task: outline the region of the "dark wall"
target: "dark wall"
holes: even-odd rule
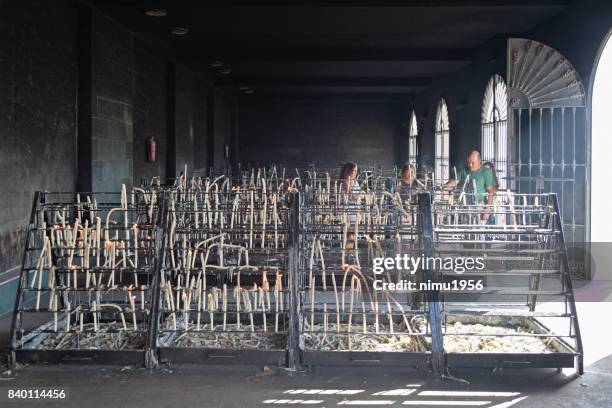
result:
[[[207,106],[208,80],[195,74],[180,63],[169,63],[167,67],[167,100],[168,142],[169,148],[166,163],[166,177],[171,178],[178,177],[187,165],[188,173],[195,169],[201,170],[206,169],[208,161],[207,152],[208,136],[209,132]]]
[[[530,31],[526,36],[551,46],[562,54],[569,60],[580,75],[587,91],[591,92],[589,88],[597,54],[607,34],[612,28],[612,3],[608,0],[574,0],[569,8]]]
[[[155,176],[165,178],[167,151],[167,121],[168,117],[167,90],[167,62],[152,53],[148,47],[137,42],[134,47],[135,59],[134,125],[133,146],[133,162],[134,184],[138,185],[143,177],[149,179]],[[147,162],[147,141],[148,137],[154,137],[156,144],[156,162]]]
[[[134,45],[132,33],[101,13],[94,12],[92,22],[92,84],[91,88],[92,98],[92,191],[119,191],[122,183],[131,185],[133,178],[133,165],[132,154],[133,140],[135,72],[134,67]]]
[[[436,103],[441,96],[445,97],[449,109],[450,129],[450,155],[451,165],[464,166],[466,153],[470,148],[480,148],[480,116],[482,100],[486,84],[494,73],[499,73],[506,78],[506,37],[493,40],[479,48],[474,63],[460,71],[449,75],[434,78],[432,86],[427,92],[416,95],[415,106],[420,127],[421,157],[422,163],[433,167],[434,143],[433,133]],[[570,61],[581,77],[586,91],[589,96],[592,72],[598,51],[612,25],[612,2],[597,0],[587,0],[572,3],[567,9],[535,27],[529,32],[514,36],[532,39],[550,46],[558,51]]]
[[[505,77],[505,39],[493,41],[479,49],[475,57],[475,62],[467,68],[452,74],[435,78],[429,91],[416,96],[414,104],[417,119],[420,147],[419,154],[421,164],[429,171],[433,171],[435,145],[434,128],[437,103],[441,97],[445,99],[448,109],[450,128],[450,159],[451,165],[461,166],[465,164],[465,156],[469,150],[480,147],[480,136],[481,110],[485,87],[492,75],[498,73]]]
[[[115,21],[85,3],[66,0],[35,1],[0,1],[0,201],[0,314],[12,309],[23,248],[23,244],[35,190],[58,191],[119,191],[121,183],[138,184],[141,177],[164,176],[168,157],[168,135],[176,136],[176,162],[193,167],[194,154],[198,154],[199,165],[205,167],[207,163],[206,82],[182,67],[170,87],[166,69],[175,59],[164,40],[137,36]],[[145,162],[146,139],[151,135],[157,138],[157,162]],[[168,110],[169,94],[176,109]]]
[[[3,272],[16,273],[15,267],[21,263],[23,232],[27,225],[35,190],[74,191],[76,184],[75,170],[76,162],[75,114],[77,63],[77,46],[76,41],[77,19],[76,9],[68,2],[59,1],[4,1],[0,6],[0,139],[2,143],[0,156],[0,281],[10,278]]]
[[[91,45],[92,71],[91,93],[92,149],[92,190],[97,191],[118,191],[122,183],[139,185],[142,180],[157,176],[162,179],[175,177],[187,165],[190,171],[194,168],[194,153],[206,156],[201,140],[206,140],[206,126],[202,124],[205,113],[205,104],[200,102],[204,97],[205,87],[198,86],[199,78],[186,67],[175,62],[165,43],[149,38],[141,40],[118,23],[94,10],[92,21],[92,41]],[[152,136],[156,139],[156,159],[153,163],[147,160],[147,139]]]
[[[222,169],[239,160],[240,153],[244,148],[244,140],[236,141],[237,133],[237,127],[236,123],[237,113],[237,101],[231,90],[221,87],[215,87],[213,98],[213,133],[212,137],[213,161],[209,166],[213,166],[218,169]],[[225,157],[225,146],[231,147],[228,158]]]
[[[291,166],[304,166],[313,162],[322,166],[335,166],[347,161],[354,161],[362,165],[379,164],[389,168],[402,159],[397,146],[405,131],[401,124],[407,120],[401,116],[402,107],[399,103],[385,99],[368,99],[292,100],[270,100],[245,97],[240,100],[238,122],[240,151],[239,158],[241,163],[279,163]]]
[[[176,160],[175,164],[176,174],[177,176],[186,164],[189,170],[193,169],[194,157],[194,123],[196,94],[195,78],[192,72],[180,64],[176,64],[175,98],[175,132]]]
[[[208,165],[208,160],[207,151],[209,131],[208,120],[208,81],[204,79],[196,79],[195,87],[194,116],[194,159],[194,169],[201,170],[205,170]]]

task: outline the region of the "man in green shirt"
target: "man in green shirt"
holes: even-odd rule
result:
[[[493,173],[481,164],[480,154],[477,150],[473,150],[468,153],[467,162],[467,167],[461,169],[456,179],[451,179],[444,185],[444,189],[449,190],[454,189],[458,184],[462,189],[465,182],[470,186],[475,185],[475,197],[478,204],[484,203],[486,197],[486,204],[490,206],[493,202],[493,198],[496,191],[497,187]],[[485,207],[481,216],[481,220],[487,220],[488,211]]]

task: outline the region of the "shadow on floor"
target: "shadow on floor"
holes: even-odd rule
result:
[[[441,406],[477,406],[499,408],[514,406],[521,407],[612,407],[612,355],[589,366],[582,377],[567,376],[555,370],[533,369],[452,371],[452,375],[469,383],[443,379],[426,370],[370,368],[314,368],[301,372],[294,372],[275,367],[260,367],[233,365],[218,366],[186,365],[161,367],[155,370],[133,367],[88,366],[70,365],[46,366],[28,366],[9,372],[4,366],[0,384],[3,392],[9,389],[39,389],[45,387],[67,390],[67,400],[61,402],[62,407],[170,407],[183,406],[247,408],[273,406],[309,406],[314,407],[351,406]],[[6,351],[11,316],[2,316],[0,320],[0,347]],[[0,406],[29,406],[24,402],[8,401],[3,393],[0,397]]]

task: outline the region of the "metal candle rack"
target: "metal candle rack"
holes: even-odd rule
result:
[[[373,272],[373,259],[408,254],[414,256],[421,251],[419,209],[409,198],[387,192],[350,194],[330,191],[329,187],[304,194],[300,207],[301,229],[299,244],[298,294],[299,298],[299,345],[303,365],[340,365],[359,364],[427,366],[429,358],[427,316],[418,292],[381,290],[374,287],[373,282],[378,279],[382,282],[416,281],[421,277],[404,270],[392,269],[378,275]]]
[[[434,255],[441,258],[452,257],[483,258],[484,268],[464,272],[460,275],[439,265],[432,267],[432,275],[440,282],[449,284],[439,291],[442,343],[446,367],[544,367],[551,368],[574,367],[580,375],[583,370],[583,352],[565,246],[557,197],[553,194],[526,194],[498,193],[490,210],[484,214],[482,205],[453,204],[463,200],[434,201],[432,211],[433,229],[424,232],[432,237]],[[459,278],[465,282],[482,280],[484,286],[479,290],[466,290],[467,286],[450,285]]]
[[[149,321],[154,312],[151,306],[152,294],[155,290],[155,264],[158,233],[156,226],[160,208],[158,195],[134,191],[129,197],[124,187],[121,193],[53,193],[37,192],[34,198],[14,311],[11,344],[11,362],[64,362],[75,361],[105,363],[110,362],[144,364],[146,354],[149,349],[148,336]]]
[[[274,165],[268,166],[242,168],[239,163],[239,169],[223,168],[224,169],[215,168],[209,168],[205,175],[200,171],[194,171],[190,186],[194,181],[204,187],[207,181],[211,184],[214,180],[221,181],[222,186],[226,182],[231,186],[239,186],[242,188],[261,188],[265,182],[268,191],[273,191],[286,190],[286,187],[291,184],[296,188],[300,186],[300,179],[303,173],[302,169],[294,168],[288,169],[281,166]],[[178,187],[178,183],[176,183],[175,187]]]
[[[300,179],[305,187],[302,191],[325,191],[335,193],[340,191],[342,181],[337,177],[338,173],[338,169],[309,167],[304,169],[296,169],[296,173],[301,175]],[[366,168],[360,167],[356,182],[363,191],[374,192],[390,191],[389,187],[391,182],[397,180],[397,169],[385,170],[378,168]]]
[[[289,214],[290,196],[281,191],[266,188],[266,181],[252,183],[254,188],[233,186],[221,178],[198,185],[192,185],[188,188],[167,192],[168,208],[165,224],[166,231],[161,263],[159,302],[157,321],[157,345],[160,362],[225,362],[286,364],[288,326],[290,225]]]
[[[204,362],[277,363],[283,365],[390,365],[431,366],[436,372],[455,367],[575,367],[582,373],[582,346],[556,195],[498,194],[490,211],[495,223],[482,223],[483,207],[461,194],[431,194],[405,189],[388,192],[389,180],[377,179],[367,189],[346,194],[340,182],[319,171],[289,179],[261,170],[230,177],[178,179],[173,187],[150,186],[130,193],[88,194],[37,193],[34,200],[14,314],[11,344],[11,361],[133,363],[154,366],[159,362]],[[486,269],[458,273],[439,267],[425,267],[414,273],[394,267],[375,275],[372,259],[397,256],[484,257]],[[419,283],[431,282],[443,285],[428,291],[374,289],[375,278],[390,284],[404,280]],[[445,287],[443,283],[483,280],[483,290]]]

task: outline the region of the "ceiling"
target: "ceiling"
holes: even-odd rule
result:
[[[434,76],[459,70],[473,61],[476,48],[492,38],[522,33],[567,7],[568,0],[348,0],[342,1],[258,0],[192,1],[94,0],[96,6],[135,32],[144,33],[169,40],[179,61],[198,72],[205,72],[214,78],[216,84],[234,87],[249,87],[259,93],[305,92],[312,93],[344,92],[404,94],[426,90]],[[145,10],[162,9],[166,11],[165,17],[148,17]],[[190,29],[186,35],[179,36],[169,33],[173,27],[184,27]],[[212,61],[223,61],[223,67],[211,67]],[[232,72],[222,75],[223,68],[229,68]]]

